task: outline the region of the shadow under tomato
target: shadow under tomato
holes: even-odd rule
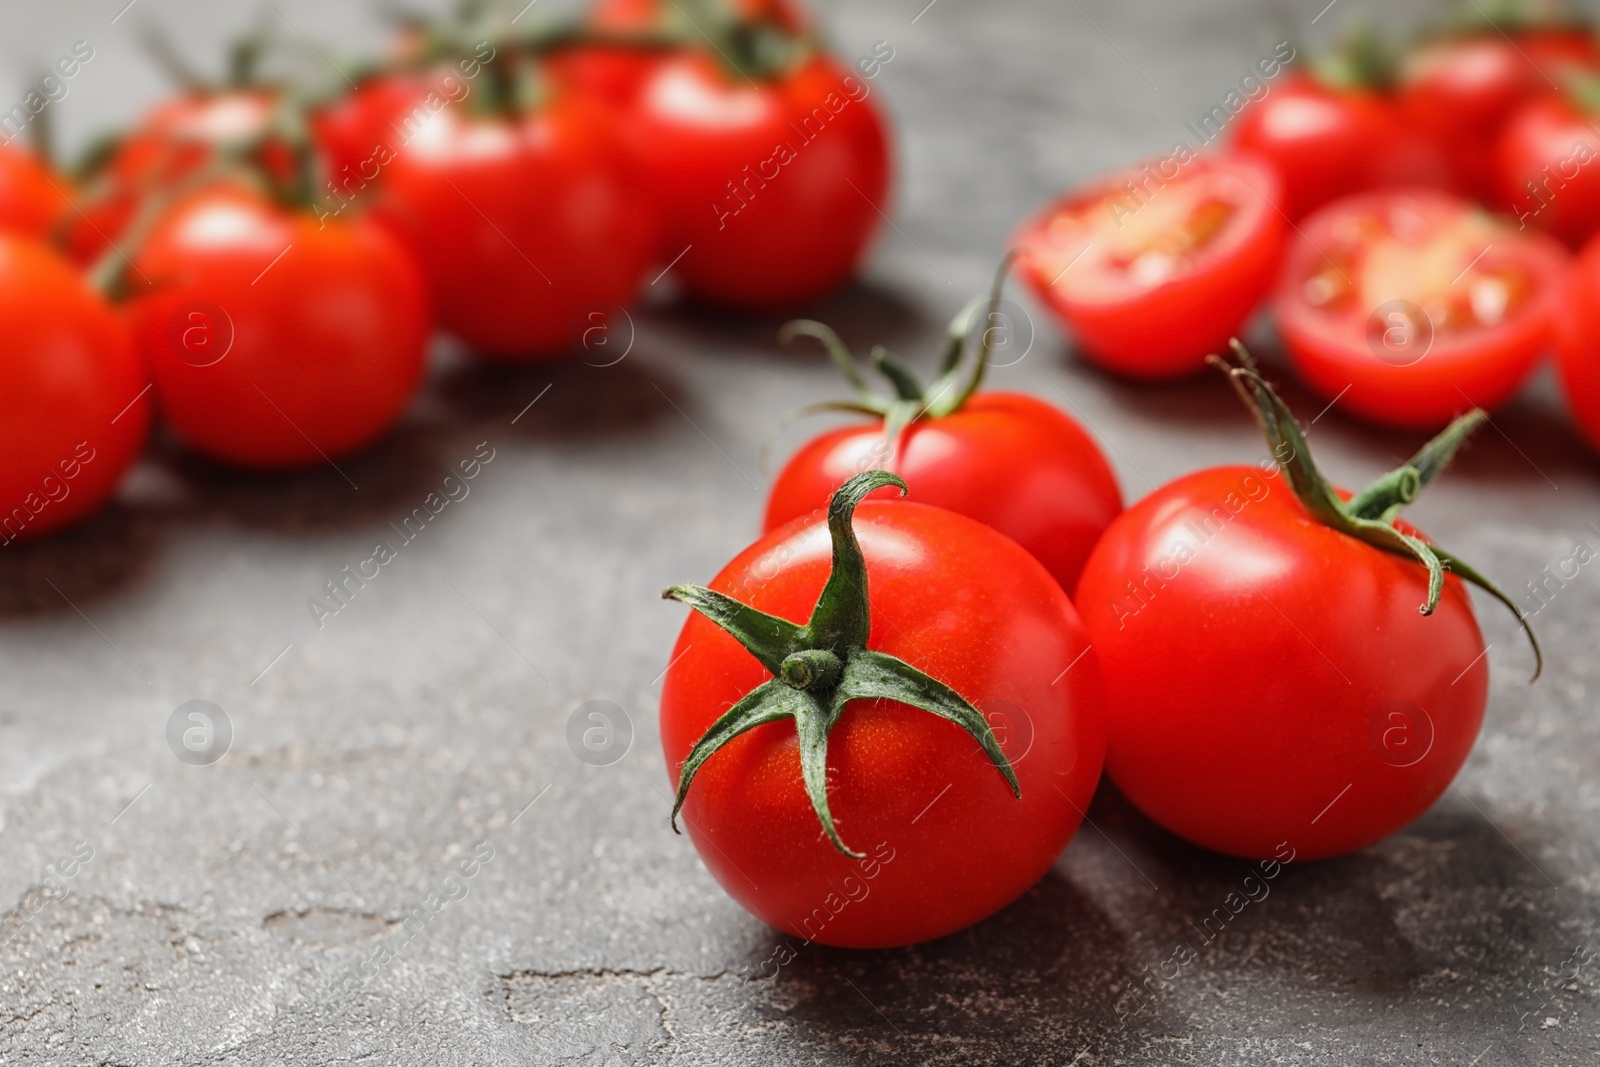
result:
[[[960,1048],[962,1062],[1034,1062],[1034,1056],[1012,1059],[1020,1047],[1052,1046],[1063,1063],[1114,1024],[1119,980],[1133,967],[1120,935],[1098,906],[1055,868],[1016,902],[975,926],[936,941],[894,950],[858,951],[795,943],[796,957],[773,978],[751,986],[770,986],[769,995],[785,1003],[784,1017],[803,1028],[803,1044],[824,1044],[851,1062],[918,1064]]]
[[[1187,984],[1239,991],[1259,1014],[1263,1032],[1296,1033],[1310,1016],[1326,1027],[1386,1025],[1387,1013],[1446,1014],[1436,1004],[1454,1001],[1454,1018],[1485,1018],[1487,1029],[1506,1023],[1509,1000],[1546,963],[1555,964],[1571,952],[1572,931],[1587,927],[1585,915],[1527,857],[1540,854],[1538,826],[1513,826],[1516,844],[1453,789],[1410,827],[1360,852],[1333,859],[1283,865],[1273,879],[1263,879],[1260,865],[1210,852],[1173,836],[1143,816],[1107,781],[1089,813],[1125,857],[1158,884],[1163,899],[1158,911],[1141,924],[1141,934],[1193,949],[1194,959],[1175,981],[1181,996]]]
[[[511,366],[461,359],[444,368],[432,387],[449,420],[478,434],[507,434],[538,441],[586,441],[638,435],[652,430],[668,418],[679,419],[671,405],[687,406],[681,384],[672,372],[640,353],[643,339],[621,359],[605,351],[547,363]]]
[[[448,427],[410,421],[401,425],[361,452],[304,469],[279,473],[254,472],[222,465],[185,449],[179,442],[166,437],[155,446],[156,455],[184,481],[192,495],[191,512],[274,532],[299,533],[356,528],[418,505],[427,494],[437,490],[458,459],[471,457],[474,441]]]
[[[18,617],[49,613],[68,613],[132,585],[150,571],[157,551],[164,519],[153,513],[112,502],[75,526],[35,541],[20,541],[0,547],[0,617]]]

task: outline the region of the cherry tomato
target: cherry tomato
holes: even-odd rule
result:
[[[843,527],[831,542],[829,524],[819,522],[770,533],[737,556],[711,583],[711,590],[740,600],[769,620],[753,641],[762,658],[702,614],[692,614],[680,634],[663,687],[660,731],[669,774],[679,789],[683,822],[712,875],[740,904],[779,930],[811,941],[854,947],[902,945],[937,937],[974,923],[1017,898],[1049,868],[1076,828],[1096,786],[1104,746],[1100,677],[1072,604],[1046,571],[1013,541],[962,515],[910,502],[867,501],[851,514],[839,499],[885,484],[883,472],[870,472],[840,491],[830,515]],[[730,714],[773,713],[742,733],[724,721],[714,742],[699,739]],[[667,594],[718,614],[714,592],[678,586]],[[834,551],[842,552],[831,599],[824,592]],[[809,656],[834,660],[834,671],[795,662]],[[841,712],[830,726],[815,717],[837,704]],[[832,651],[789,653],[828,642]],[[855,695],[905,693],[905,700]]]
[[[0,234],[0,333],[7,339],[0,360],[0,481],[0,543],[37,537],[79,521],[109,498],[126,469],[137,459],[148,432],[150,405],[139,397],[149,385],[148,371],[120,318],[66,261],[45,246],[20,235]]]
[[[1022,227],[1015,239],[1020,269],[1041,300],[1065,323],[1088,358],[1108,370],[1134,378],[1163,379],[1192,374],[1240,328],[1276,278],[1285,239],[1285,222],[1278,208],[1280,183],[1264,165],[1247,159],[1199,157],[1188,154],[1099,179],[1051,204]]]
[[[1384,185],[1442,186],[1449,182],[1446,164],[1434,145],[1408,131],[1390,102],[1370,90],[1334,88],[1301,73],[1272,88],[1270,94],[1245,108],[1233,125],[1232,149],[1265,160],[1279,173],[1283,183],[1282,208],[1295,221],[1322,205],[1343,196]]]
[[[715,57],[693,52],[660,62],[640,90],[632,115],[641,151],[641,165],[666,223],[664,253],[689,295],[709,303],[755,312],[792,308],[823,297],[848,282],[880,224],[889,182],[890,160],[884,125],[870,85],[823,55],[813,55],[785,76],[752,84],[726,71]]]
[[[86,202],[67,239],[73,260],[85,265],[94,263],[122,239],[142,203],[195,173],[221,149],[254,150],[257,162],[274,178],[287,181],[295,174],[296,162],[287,145],[269,136],[279,96],[267,89],[193,91],[159,105],[126,137],[87,184]]]
[[[1412,497],[1449,459],[1450,443],[1380,490],[1362,497],[1361,524],[1338,525],[1357,513],[1356,502],[1321,481],[1288,412],[1278,401],[1268,437],[1284,465],[1216,467],[1183,476],[1148,495],[1112,523],[1087,564],[1075,598],[1105,672],[1109,706],[1108,772],[1124,795],[1155,821],[1195,844],[1250,859],[1328,857],[1363,848],[1413,821],[1447,788],[1471,752],[1489,693],[1485,645],[1461,579],[1471,569],[1383,513]],[[1436,602],[1420,552],[1449,563]]]
[[[966,515],[1009,536],[1038,559],[1065,590],[1071,591],[1094,543],[1123,506],[1116,479],[1098,446],[1079,424],[1053,406],[1024,394],[982,391],[945,417],[920,419],[907,427],[891,452],[886,447],[883,421],[846,425],[818,435],[801,447],[778,475],[768,499],[763,528],[769,533],[795,520],[822,513],[831,494],[851,476],[874,466],[892,470],[916,488],[917,501]]]
[[[1600,135],[1596,135],[1593,114],[1568,97],[1551,95],[1529,102],[1506,124],[1495,151],[1494,174],[1499,184],[1499,202],[1508,205],[1523,226],[1531,225],[1551,233],[1575,248],[1600,229],[1600,166],[1592,166],[1600,156]]]
[[[1596,238],[1584,248],[1569,276],[1563,303],[1564,312],[1559,316],[1556,341],[1557,365],[1570,408],[1580,430],[1595,449],[1600,451],[1600,238]]]
[[[565,84],[580,87],[600,98],[625,107],[634,104],[642,88],[663,62],[685,49],[707,50],[707,39],[685,11],[661,0],[602,0],[591,7],[586,23],[601,34],[642,40],[653,35],[664,41],[677,40],[679,46],[648,48],[591,41],[553,53],[548,60],[548,69]],[[724,6],[727,17],[737,20],[737,33],[748,35],[759,29],[791,40],[809,32],[812,19],[797,5],[784,0],[737,0]]]
[[[70,184],[64,177],[52,174],[49,168],[33,153],[11,145],[0,145],[0,229],[46,240],[70,210],[68,195]]]
[[[457,107],[444,107],[392,151],[379,190],[382,214],[412,241],[426,270],[441,324],[485,359],[521,362],[561,355],[575,345],[591,313],[607,314],[632,300],[658,249],[657,224],[613,112],[577,94],[564,94],[547,106],[520,118],[478,118]]]
[[[1498,205],[1505,203],[1495,181],[1494,147],[1506,122],[1528,101],[1556,90],[1574,71],[1600,68],[1600,53],[1590,35],[1553,29],[1512,34],[1511,39],[1497,32],[1436,38],[1414,49],[1403,61],[1397,103],[1408,126],[1441,148],[1457,192]]]
[[[134,283],[149,282],[149,291],[132,302],[132,315],[139,344],[151,361],[163,415],[192,447],[210,456],[249,468],[282,469],[326,463],[370,443],[397,421],[420,379],[429,327],[427,296],[422,273],[402,244],[369,217],[320,221],[310,213],[285,211],[258,193],[226,184],[182,198],[158,223],[136,260]]]
[[[1520,232],[1450,194],[1426,190],[1388,190],[1359,195],[1329,205],[1301,224],[1305,239],[1292,249],[1275,303],[1278,328],[1294,367],[1311,387],[1344,409],[1385,425],[1412,428],[1439,427],[1454,414],[1476,406],[1493,409],[1514,395],[1550,341],[1568,257],[1555,241],[1540,233]]]

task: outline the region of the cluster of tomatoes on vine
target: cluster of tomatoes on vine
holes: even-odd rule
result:
[[[1152,821],[1202,847],[1273,865],[1334,857],[1366,847],[1409,824],[1441,797],[1469,756],[1487,708],[1488,651],[1465,586],[1475,585],[1515,614],[1543,668],[1528,618],[1485,574],[1399,518],[1494,407],[1509,399],[1552,345],[1579,422],[1600,447],[1600,167],[1547,184],[1545,210],[1496,213],[1543,170],[1546,150],[1593,137],[1578,96],[1600,53],[1588,30],[1544,24],[1470,29],[1423,39],[1381,85],[1329,67],[1301,74],[1265,62],[1220,151],[1181,143],[1159,161],[1086,184],[1024,222],[994,288],[955,317],[934,377],[925,384],[889,350],[874,348],[866,368],[823,323],[792,322],[785,333],[818,341],[842,368],[854,395],[823,407],[864,417],[811,438],[787,461],[770,490],[762,535],[706,585],[673,586],[665,595],[693,609],[670,656],[660,708],[664,756],[678,791],[673,813],[722,887],[756,916],[802,940],[865,948],[911,943],[962,929],[1013,901],[1049,869],[1084,817],[1103,770]],[[1014,267],[1095,364],[1128,378],[1173,379],[1220,366],[1264,431],[1270,460],[1185,474],[1128,507],[1095,439],[1060,409],[1031,396],[982,389],[1004,278]],[[1382,426],[1440,431],[1406,463],[1355,492],[1333,485],[1315,463],[1293,415],[1235,337],[1268,294],[1292,367],[1331,402]],[[1530,135],[1558,114],[1572,117],[1558,137]],[[873,392],[866,371],[881,373],[890,391]]]
[[[333,463],[379,439],[402,415],[423,377],[430,335],[441,329],[480,361],[524,364],[577,351],[596,321],[612,323],[669,266],[682,295],[712,307],[761,312],[803,306],[848,282],[880,218],[890,173],[887,131],[868,86],[883,56],[842,63],[823,49],[810,22],[784,0],[603,0],[578,21],[520,26],[515,15],[470,1],[451,23],[408,25],[383,61],[339,69],[325,87],[267,78],[278,43],[253,35],[236,48],[226,84],[193,84],[98,150],[70,177],[19,146],[0,146],[0,319],[9,341],[0,372],[0,542],[37,538],[82,519],[108,498],[159,418],[185,447],[227,465],[266,472]]]

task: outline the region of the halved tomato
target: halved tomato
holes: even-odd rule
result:
[[[1056,201],[1023,225],[1014,240],[1019,253],[1018,268],[1040,298],[1070,329],[1087,357],[1104,368],[1136,379],[1168,379],[1199,371],[1209,353],[1222,351],[1276,279],[1287,223],[1279,208],[1280,182],[1269,168],[1249,158],[1199,157],[1185,149],[1165,159],[1102,178]]]
[[[1312,388],[1360,416],[1385,425],[1418,429],[1435,427],[1474,406],[1491,409],[1505,402],[1523,382],[1550,341],[1570,256],[1555,240],[1541,233],[1520,230],[1463,199],[1434,190],[1402,189],[1359,194],[1328,205],[1301,224],[1306,240],[1291,252],[1276,299],[1277,326],[1296,370]]]

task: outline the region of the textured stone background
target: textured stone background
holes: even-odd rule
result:
[[[778,349],[772,322],[718,322],[686,311],[639,313],[636,344],[622,363],[490,374],[441,351],[436,377],[397,434],[336,472],[254,480],[215,470],[164,443],[130,480],[122,504],[70,537],[0,554],[0,902],[29,914],[0,931],[0,1064],[961,1064],[1591,1064],[1600,1050],[1595,679],[1600,578],[1584,571],[1538,617],[1551,665],[1536,687],[1511,619],[1480,600],[1494,681],[1485,735],[1456,786],[1416,825],[1357,856],[1288,870],[1211,944],[1190,927],[1239,885],[1247,866],[1178,843],[1105,790],[1054,871],[1008,911],[943,942],[878,954],[804,947],[774,981],[750,981],[781,939],[728,901],[666,822],[668,799],[654,719],[658,678],[683,611],[655,599],[670,581],[706,578],[753,534],[764,483],[757,446],[779,413],[839,391],[821,359]],[[930,357],[944,320],[987,279],[1005,235],[1026,210],[1065,184],[1133,156],[1162,150],[1285,33],[1314,36],[1362,9],[1345,0],[1313,29],[1316,3],[996,3],[825,4],[839,51],[855,57],[885,39],[896,55],[875,86],[897,121],[902,172],[893,214],[860,285],[818,311],[853,341]],[[1568,428],[1548,376],[1488,428],[1413,517],[1510,587],[1520,588],[1600,522],[1595,463]],[[4,93],[82,37],[98,51],[55,114],[69,143],[134,114],[163,88],[135,41],[140,22],[158,22],[201,58],[259,14],[253,5],[152,0],[89,2],[6,1],[0,45]],[[1219,381],[1136,389],[1087,372],[1042,320],[1030,352],[995,384],[1066,398],[1105,440],[1129,497],[1190,468],[1262,455],[1252,424]],[[483,440],[496,454],[471,490],[321,630],[305,601],[382,537]],[[1313,433],[1323,463],[1346,482],[1364,481],[1418,444],[1346,422],[1335,407]],[[580,763],[565,742],[568,716],[589,699],[614,700],[632,717],[632,749],[610,767]],[[164,739],[170,714],[191,698],[217,702],[235,730],[231,751],[212,767],[180,763]],[[378,41],[376,18],[359,5],[281,0],[261,10],[343,51]],[[400,920],[485,840],[494,850],[466,892],[413,935]],[[1116,999],[1187,940],[1200,958],[1124,1026]],[[93,857],[47,900],[45,871],[87,845]],[[380,949],[393,957],[355,996],[341,981]]]

